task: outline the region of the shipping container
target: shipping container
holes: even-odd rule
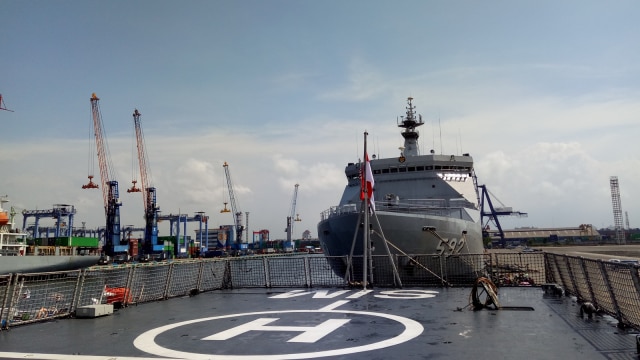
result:
[[[64,246],[85,247],[98,247],[99,240],[98,238],[82,237],[59,237],[54,239],[55,246]]]

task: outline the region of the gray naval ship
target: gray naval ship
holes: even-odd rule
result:
[[[418,148],[419,132],[415,129],[423,124],[422,116],[417,114],[409,96],[405,116],[398,117],[397,124],[403,131],[404,144],[398,157],[377,159],[373,155],[370,164],[374,180],[373,198],[374,204],[370,228],[373,255],[387,255],[386,246],[381,246],[384,237],[390,245],[389,252],[413,255],[422,254],[454,255],[459,254],[483,254],[482,226],[478,192],[472,157],[468,154],[458,155],[436,155],[432,149],[428,155],[421,155]],[[318,234],[325,254],[331,256],[349,256],[353,245],[353,255],[363,255],[362,231],[355,232],[362,227],[361,170],[364,163],[348,163],[345,172],[348,182],[338,206],[334,206],[322,213],[318,228]]]

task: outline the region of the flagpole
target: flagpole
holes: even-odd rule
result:
[[[368,191],[367,180],[366,178],[368,162],[367,145],[367,138],[368,132],[364,131],[364,155],[363,170],[362,174],[363,180],[361,183],[363,185],[364,197],[364,213],[363,236],[363,289],[366,289],[367,285],[368,273],[368,257],[370,242],[369,219],[369,201],[370,195]]]

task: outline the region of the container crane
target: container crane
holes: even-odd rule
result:
[[[104,132],[99,105],[99,99],[94,92],[90,98],[94,132],[97,149],[100,171],[101,182],[105,212],[106,218],[105,241],[104,251],[106,255],[113,256],[117,253],[127,252],[128,245],[121,245],[120,220],[120,206],[122,205],[119,200],[118,182],[110,179],[114,173],[105,137]],[[98,188],[99,186],[93,182],[93,175],[88,175],[89,183],[82,186],[83,189],[89,189]]]
[[[159,209],[156,202],[156,188],[151,186],[150,175],[150,171],[148,163],[148,158],[145,149],[144,137],[141,126],[140,119],[141,114],[135,109],[133,115],[136,137],[137,149],[141,179],[141,185],[142,191],[135,186],[136,182],[134,179],[132,188],[126,190],[129,192],[142,192],[143,197],[145,224],[144,240],[141,255],[163,252],[163,246],[158,245],[158,215]]]
[[[227,183],[227,187],[229,192],[229,199],[231,207],[234,217],[235,231],[236,233],[235,250],[240,250],[240,245],[242,242],[242,235],[244,228],[242,220],[242,212],[238,210],[234,194],[231,178],[228,167],[228,163],[224,162],[223,168],[224,168]],[[226,209],[226,202],[225,207],[221,212],[228,212],[228,209]]]
[[[497,216],[510,216],[527,217],[529,214],[519,211],[515,211],[510,207],[505,206],[492,194],[491,194],[499,204],[500,203],[501,207],[494,207],[491,199],[489,190],[486,187],[486,185],[478,185],[477,187],[481,189],[480,200],[481,214],[483,230],[483,237],[488,237],[489,221],[493,222],[497,229],[501,244],[504,245],[505,241],[504,232]],[[485,223],[484,218],[488,218]],[[484,207],[488,207],[488,210]]]
[[[292,234],[294,225],[294,221],[301,221],[298,214],[295,213],[296,207],[297,196],[299,184],[295,184],[294,191],[291,203],[289,215],[287,218],[287,226],[285,230],[287,235],[287,244],[293,246],[292,241]],[[294,217],[295,214],[295,219]]]

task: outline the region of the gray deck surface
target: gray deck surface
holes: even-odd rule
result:
[[[215,291],[123,308],[111,315],[93,319],[63,319],[16,327],[0,332],[0,358],[59,359],[119,359],[164,358],[213,359],[307,359],[312,358],[351,359],[638,359],[635,332],[619,330],[611,317],[581,318],[574,299],[567,297],[549,297],[539,288],[500,288],[498,298],[502,306],[532,307],[534,311],[509,309],[472,311],[468,306],[471,288],[398,289],[376,289],[363,295],[358,289],[261,289]]]

